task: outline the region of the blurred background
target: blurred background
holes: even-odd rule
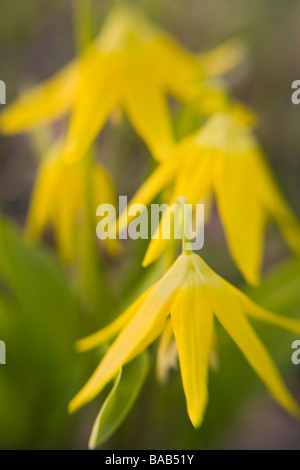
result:
[[[0,136],[0,190],[1,212],[6,216],[0,230],[0,338],[7,343],[7,366],[0,366],[0,448],[86,448],[90,431],[103,397],[73,416],[67,416],[67,402],[93,369],[98,356],[78,356],[73,353],[73,344],[76,338],[102,325],[96,320],[82,320],[82,307],[68,280],[68,274],[60,265],[52,248],[36,250],[24,243],[18,232],[24,224],[37,167],[38,143],[27,134],[8,137]],[[234,95],[253,109],[261,117],[256,131],[278,181],[295,214],[300,218],[300,193],[299,124],[300,108],[291,103],[291,83],[300,77],[300,3],[293,0],[238,1],[234,0],[140,0],[132,3],[141,6],[148,17],[171,33],[185,46],[195,52],[204,52],[233,37],[240,37],[247,43],[248,53],[244,63],[225,77]],[[179,373],[173,374],[167,387],[161,387],[155,379],[154,363],[137,402],[116,434],[105,444],[105,448],[120,449],[232,449],[300,449],[300,424],[289,416],[274,403],[225,333],[219,332],[220,371],[210,376],[210,401],[204,424],[197,432],[188,421]],[[68,0],[29,0],[25,2],[0,0],[0,79],[6,82],[8,104],[26,88],[49,76],[74,57],[74,41],[72,3]],[[291,259],[277,228],[272,226],[267,230],[267,237],[263,283],[258,289],[246,291],[261,304],[279,313],[300,316],[300,263]],[[148,150],[125,120],[117,128],[106,124],[97,142],[97,155],[113,176],[118,194],[132,195],[153,166]],[[296,399],[300,402],[300,367],[291,363],[291,342],[296,338],[270,327],[266,328],[256,324],[256,329],[275,359]],[[132,256],[142,260],[146,245],[142,242],[129,242],[121,261],[102,260],[111,280],[110,287],[117,294],[119,309],[141,275],[141,269],[131,269],[130,260]],[[218,216],[215,212],[205,235],[205,246],[200,255],[219,273],[238,286],[244,282],[229,256]],[[97,33],[111,7],[119,2],[94,0],[93,30]]]

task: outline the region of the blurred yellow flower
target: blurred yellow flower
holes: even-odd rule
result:
[[[99,204],[106,203],[115,205],[116,199],[113,184],[107,171],[98,163],[91,161],[85,157],[75,164],[71,165],[65,164],[60,157],[62,146],[61,140],[54,145],[47,156],[42,160],[38,172],[27,221],[26,232],[27,237],[32,240],[38,240],[49,223],[53,226],[61,258],[66,261],[74,261],[78,250],[79,238],[79,227],[81,223],[86,223],[90,217],[96,221],[96,209]],[[118,240],[106,240],[106,250],[113,255],[119,250]],[[92,195],[89,201],[90,210],[88,214],[84,205],[88,194]],[[87,165],[91,165],[91,182],[88,181],[87,172]]]
[[[142,185],[128,206],[134,203],[148,204],[168,184],[173,183],[173,193],[168,205],[171,206],[178,196],[184,194],[190,204],[199,203],[205,195],[214,194],[232,257],[248,282],[252,284],[258,284],[263,248],[263,238],[266,225],[269,219],[274,220],[279,226],[289,246],[296,254],[300,256],[300,226],[288,206],[274,180],[258,144],[248,128],[239,123],[234,117],[226,113],[218,113],[211,117],[199,131],[180,142],[171,161],[161,164]],[[143,264],[147,265],[156,259],[164,250],[168,240],[155,239],[156,233],[149,245]],[[119,221],[119,230],[123,229],[127,222],[127,214],[123,213]],[[167,219],[170,215],[167,211],[164,215]]]
[[[26,93],[15,103],[2,113],[0,120],[0,129],[6,133],[19,132],[50,121],[71,110],[72,114],[64,151],[64,159],[69,162],[74,162],[84,155],[114,109],[124,109],[138,134],[143,138],[155,158],[162,161],[169,157],[173,142],[172,128],[165,94],[168,93],[185,102],[190,102],[197,98],[201,112],[207,110],[213,112],[218,107],[227,106],[226,97],[222,90],[211,90],[204,86],[206,77],[224,72],[239,63],[244,54],[243,46],[237,41],[229,42],[202,57],[191,53],[180,46],[169,36],[151,24],[136,9],[120,8],[112,11],[105,23],[102,31],[80,60],[74,60],[51,78]]]
[[[78,342],[78,349],[85,350],[94,347],[120,333],[111,346],[96,370],[86,384],[70,403],[70,411],[74,411],[94,398],[117,373],[121,367],[143,351],[161,334],[165,327],[167,319],[171,319],[172,328],[178,349],[179,362],[189,417],[196,428],[201,424],[208,397],[207,385],[208,377],[208,367],[213,344],[214,332],[213,315],[215,315],[240,349],[249,363],[264,383],[274,398],[291,413],[299,415],[298,408],[285,386],[271,358],[249,323],[245,313],[255,318],[300,334],[300,322],[273,314],[253,303],[250,299],[211,270],[199,256],[191,252],[186,252],[179,256],[162,278],[140,297],[113,323],[99,332]]]

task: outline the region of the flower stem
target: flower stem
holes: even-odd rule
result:
[[[92,32],[92,0],[73,0],[73,6],[74,28],[74,40],[76,48],[76,53],[80,56],[84,53],[87,47],[92,40],[93,35]]]
[[[191,255],[193,252],[191,245],[190,239],[186,237],[186,233],[190,234],[191,232],[191,225],[190,214],[188,208],[188,204],[186,198],[183,196],[181,196],[176,199],[176,202],[181,210],[182,220],[182,254],[189,255]]]
[[[81,221],[77,256],[79,269],[78,273],[79,277],[79,289],[85,304],[89,306],[91,311],[95,316],[99,311],[99,305],[108,303],[109,291],[106,287],[103,269],[98,256],[97,243],[94,226],[95,222],[95,217],[93,177],[94,150],[92,145],[83,158],[82,177],[84,182],[85,188],[83,203],[83,216]],[[93,40],[92,27],[92,0],[73,0],[74,34],[74,40],[77,56],[82,57]]]

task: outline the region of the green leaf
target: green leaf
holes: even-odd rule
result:
[[[127,415],[135,401],[146,377],[148,366],[148,357],[146,353],[143,353],[121,369],[117,377],[113,387],[100,410],[93,427],[89,443],[89,448],[94,448],[104,443],[116,430],[121,424]]]
[[[48,251],[26,242],[17,228],[0,214],[0,339],[6,342],[7,364],[0,367],[0,416],[2,417],[0,425],[0,441],[2,446],[10,448],[30,448],[33,442],[36,447],[52,447],[62,433],[67,422],[67,403],[75,392],[83,367],[74,352],[74,343],[79,334],[79,310],[74,292],[69,285],[62,269]]]

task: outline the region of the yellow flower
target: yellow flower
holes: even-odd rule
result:
[[[121,8],[113,11],[105,22],[102,32],[80,60],[74,60],[51,78],[23,95],[18,101],[1,114],[0,121],[0,128],[7,133],[19,132],[50,121],[59,117],[72,108],[72,114],[63,157],[69,162],[74,162],[84,155],[114,109],[125,110],[133,126],[149,147],[154,157],[160,160],[168,159],[173,143],[172,128],[166,98],[166,92],[185,102],[190,102],[197,96],[208,74],[222,73],[239,62],[243,54],[243,47],[238,42],[230,42],[203,56],[194,55],[178,45],[173,39],[159,29],[150,24],[138,11]],[[224,105],[224,92],[209,92],[199,97],[199,110]]]
[[[263,238],[266,225],[270,218],[278,224],[289,246],[296,254],[300,256],[300,227],[276,184],[266,163],[261,150],[249,129],[241,124],[229,114],[219,113],[209,118],[205,125],[195,134],[186,138],[179,144],[171,161],[161,164],[143,184],[129,205],[135,203],[148,204],[167,185],[173,182],[173,194],[169,203],[170,207],[182,193],[191,204],[199,203],[204,196],[214,194],[232,257],[248,282],[254,284],[258,284],[263,248]],[[155,239],[156,233],[149,245],[143,264],[147,265],[156,259],[164,250],[168,240]],[[125,212],[119,219],[119,230],[123,229],[127,222],[127,216]],[[164,215],[167,219],[170,215],[167,211]]]
[[[298,407],[290,395],[268,353],[256,335],[247,318],[246,313],[250,316],[300,334],[300,324],[298,320],[284,318],[267,311],[255,304],[247,297],[212,271],[198,255],[187,251],[180,256],[162,278],[140,297],[113,323],[94,335],[78,342],[79,350],[86,350],[112,338],[120,332],[93,374],[86,384],[70,403],[70,411],[74,411],[94,398],[117,373],[122,366],[130,361],[152,343],[164,330],[167,319],[171,318],[171,323],[178,350],[180,369],[189,417],[194,426],[198,427],[202,421],[208,397],[207,387],[209,362],[214,338],[214,325],[213,320],[214,314],[240,349],[249,363],[264,383],[274,398],[291,413],[299,415]]]
[[[79,229],[80,223],[85,223],[89,217],[95,217],[96,224],[96,209],[98,205],[104,203],[115,204],[115,194],[113,184],[109,175],[101,165],[86,158],[73,165],[65,164],[60,157],[62,144],[60,140],[51,149],[49,153],[40,164],[33,194],[26,227],[26,234],[29,239],[36,240],[40,238],[48,223],[52,224],[56,237],[61,258],[66,261],[71,261],[75,259],[79,241]],[[106,247],[109,253],[113,255],[117,252],[119,246],[117,240],[106,240]],[[90,213],[86,213],[85,201],[89,191],[91,196],[90,205]],[[91,165],[91,185],[89,186],[87,174],[87,165]]]

